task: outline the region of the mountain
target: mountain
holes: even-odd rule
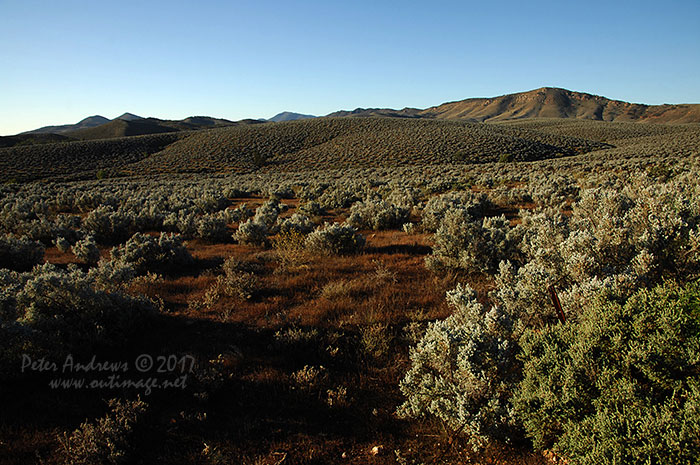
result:
[[[342,110],[330,114],[325,117],[386,117],[412,119],[460,120],[474,122],[496,122],[517,120],[550,118],[623,122],[684,123],[700,123],[700,104],[650,105],[625,102],[591,94],[552,87],[544,87],[534,90],[488,98],[473,98],[445,103],[425,109],[405,108],[400,110],[385,108],[358,108],[354,110]],[[88,117],[76,124],[56,126],[48,126],[21,134],[59,134],[75,139],[87,140],[205,129],[263,123],[267,121],[247,119],[236,122],[204,116],[194,116],[181,120],[163,120],[155,118],[145,118],[129,113],[125,113],[111,121],[99,115]],[[316,118],[315,116],[283,111],[266,122],[280,122]],[[6,145],[54,142],[48,138],[25,138],[2,141]]]
[[[316,116],[312,115],[307,115],[298,113],[290,112],[283,112],[278,114],[267,120],[267,121],[274,122],[289,121],[305,119],[316,118]]]
[[[114,119],[117,120],[132,121],[139,120],[143,119],[143,118],[137,115],[130,113],[127,112],[116,118]]]
[[[261,123],[256,120],[243,120],[238,122],[202,116],[195,116],[180,120],[163,120],[155,118],[142,118],[135,115],[125,114],[130,116],[128,120],[120,117],[96,127],[82,129],[65,133],[66,135],[75,139],[88,140],[105,139],[132,136],[207,129]]]
[[[329,114],[328,117],[365,117],[372,116],[437,119],[464,120],[478,122],[490,122],[534,118],[582,119],[605,121],[632,122],[685,123],[700,122],[700,104],[656,105],[635,104],[617,100],[613,100],[600,96],[550,87],[544,87],[535,90],[489,98],[472,98],[443,104],[425,109],[406,108],[402,110],[384,109],[365,109],[361,108],[351,111],[340,111]]]
[[[20,134],[63,134],[72,131],[95,127],[109,122],[111,120],[99,115],[95,115],[86,118],[75,124],[71,124],[54,126],[47,126],[30,131],[25,132]]]
[[[327,117],[389,117],[412,118],[420,118],[422,110],[413,108],[405,108],[401,110],[374,108],[364,109],[366,108],[358,108],[350,111],[340,110],[327,115]]]
[[[679,123],[700,122],[700,104],[658,105],[638,104],[609,99],[605,97],[558,88],[545,87],[535,90],[489,98],[473,98],[455,102],[450,102],[423,110],[418,114],[422,117],[441,119],[463,119],[483,122],[531,118],[561,118],[586,119],[604,121],[631,122],[635,121],[646,122]]]

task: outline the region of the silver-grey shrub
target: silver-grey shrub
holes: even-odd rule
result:
[[[426,231],[436,232],[439,227],[446,213],[451,210],[463,210],[472,217],[476,217],[483,216],[488,209],[493,205],[485,194],[476,194],[469,192],[450,192],[429,199],[422,211],[421,227]]]
[[[279,234],[283,235],[295,233],[301,235],[305,235],[311,232],[315,227],[314,223],[304,214],[294,213],[291,217],[277,220],[277,227]]]
[[[93,273],[85,273],[72,266],[66,272],[50,264],[34,267],[31,272],[21,273],[0,270],[0,346],[0,370],[15,365],[22,352],[28,353],[33,357],[59,357],[69,352],[78,353],[92,348],[119,345],[140,330],[155,310],[151,302],[144,298],[131,296],[115,290],[104,288],[97,283]]]
[[[317,198],[318,203],[325,209],[349,208],[354,202],[360,200],[361,195],[358,195],[357,191],[341,186],[336,186],[332,187],[329,187],[321,196]]]
[[[213,242],[222,242],[229,236],[225,220],[214,215],[207,214],[202,216],[197,223],[196,237],[200,238],[206,241]]]
[[[60,252],[64,253],[68,252],[71,248],[71,244],[70,243],[67,239],[62,236],[60,236],[55,240],[55,244],[57,248]]]
[[[431,323],[420,341],[410,352],[411,367],[399,386],[407,400],[397,409],[400,415],[408,418],[431,417],[439,419],[450,431],[463,433],[474,449],[480,448],[493,439],[510,442],[522,436],[510,402],[510,398],[520,378],[521,366],[516,356],[519,350],[512,319],[497,307],[488,308],[479,303],[473,290],[467,286],[458,285],[455,289],[447,293],[447,300],[454,308],[453,314],[444,320]]]
[[[268,227],[263,223],[259,223],[251,219],[244,223],[240,224],[233,237],[238,243],[257,246],[266,246],[268,243]]]
[[[305,247],[309,250],[325,254],[350,254],[358,251],[365,245],[365,239],[355,228],[350,225],[333,223],[333,224],[326,223],[308,235],[305,241]]]
[[[33,241],[24,237],[17,237],[11,234],[0,237],[0,268],[5,268],[20,271],[25,271],[42,262],[45,250],[44,246],[39,241]]]
[[[148,405],[139,399],[132,401],[123,401],[112,398],[108,403],[111,410],[109,414],[99,419],[94,423],[83,422],[79,428],[63,438],[63,452],[67,463],[74,464],[101,464],[116,465],[132,463],[134,459],[132,442],[135,428],[147,410]]]
[[[492,296],[512,313],[521,312],[523,317],[533,321],[554,316],[548,293],[549,286],[556,285],[563,307],[574,318],[587,298],[603,288],[627,296],[637,289],[658,283],[669,278],[683,281],[700,274],[700,209],[697,195],[684,184],[648,184],[643,180],[636,179],[623,189],[586,189],[581,194],[580,200],[572,205],[572,215],[566,215],[554,209],[541,209],[531,213],[521,212],[522,223],[515,228],[514,236],[520,236],[521,262],[504,263],[496,275],[496,288]]]
[[[195,212],[186,210],[183,209],[169,214],[164,218],[163,227],[166,231],[179,233],[184,239],[191,239],[197,234],[199,225],[199,217]]]
[[[410,212],[408,208],[400,207],[380,199],[369,199],[362,202],[356,202],[351,208],[350,215],[347,220],[347,223],[358,229],[366,229],[379,230],[390,229],[399,227],[408,220]]]
[[[459,208],[446,211],[440,226],[434,236],[433,254],[426,257],[426,264],[429,269],[437,271],[444,269],[462,269],[468,272],[476,271],[494,273],[498,268],[498,264],[503,260],[513,259],[518,254],[517,241],[513,236],[510,229],[508,220],[503,216],[478,219],[473,219],[467,210]]]
[[[116,242],[128,236],[131,226],[131,222],[127,216],[114,210],[111,206],[101,206],[89,212],[83,221],[82,228],[90,234],[94,235],[97,240],[101,242]]]
[[[233,224],[231,223],[241,222],[255,215],[255,212],[244,203],[242,203],[233,209],[229,208],[218,212],[219,217],[223,219],[227,224]]]
[[[72,247],[72,252],[77,258],[90,265],[96,264],[100,258],[100,251],[92,235],[88,235],[75,243]]]
[[[268,229],[272,229],[280,213],[286,209],[286,205],[281,204],[277,199],[273,199],[266,202],[256,209],[253,219],[254,222],[265,225]]]
[[[309,201],[301,204],[297,209],[298,213],[306,215],[310,217],[320,216],[325,213],[325,211],[318,202],[314,201]]]
[[[190,266],[194,259],[183,244],[179,235],[164,233],[157,237],[136,233],[123,245],[112,249],[111,254],[113,260],[119,262],[133,266],[138,274],[144,274],[150,271],[172,271],[176,268]]]

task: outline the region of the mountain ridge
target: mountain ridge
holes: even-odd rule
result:
[[[700,104],[674,104],[652,105],[614,100],[603,96],[555,87],[542,87],[534,90],[491,97],[479,97],[447,102],[424,109],[406,107],[400,110],[388,108],[357,108],[353,110],[340,110],[321,117],[382,117],[460,120],[475,122],[492,122],[538,118],[583,119],[617,122],[690,123],[700,123]],[[263,122],[276,122],[315,118],[317,116],[285,111],[265,120],[246,119],[237,122],[204,116],[195,116],[179,120],[163,120],[156,118],[144,118],[127,112],[112,120],[99,115],[90,116],[75,124],[47,126],[20,134],[57,134],[79,139],[88,139],[203,129],[242,124],[255,124]]]
[[[653,105],[626,102],[597,95],[554,87],[542,87],[534,90],[483,98],[472,98],[445,103],[424,109],[406,108],[399,110],[385,108],[357,109],[349,111],[343,110],[332,113],[326,116],[339,117],[363,117],[372,116],[459,120],[482,122],[500,121],[539,118],[586,119],[602,121],[634,122],[683,123],[700,123],[700,104],[675,104]]]
[[[32,130],[23,132],[16,135],[35,134],[63,134],[67,132],[95,127],[112,121],[100,115],[94,115],[85,118],[74,124],[54,125],[46,126]]]

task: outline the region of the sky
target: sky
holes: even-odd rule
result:
[[[572,1],[354,1],[147,1],[132,2],[0,0],[0,135],[8,135],[48,125],[74,123],[95,113],[112,119],[126,112],[166,119],[203,115],[230,119],[269,118],[284,110],[321,116],[337,110],[363,107],[422,108],[472,97],[490,97],[547,86],[564,88],[637,103],[700,103],[700,0],[635,1],[617,0],[576,2]]]

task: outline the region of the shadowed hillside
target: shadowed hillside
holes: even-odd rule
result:
[[[81,141],[0,148],[0,181],[27,181],[46,178],[71,179],[94,178],[98,170],[104,170],[108,175],[118,174],[120,168],[137,161],[160,150],[177,139],[183,133],[170,133],[168,134],[152,135],[90,141]]]
[[[99,115],[94,115],[86,118],[75,124],[58,125],[52,126],[47,126],[30,131],[27,131],[21,134],[64,134],[68,132],[84,129],[95,127],[109,122],[111,120]]]
[[[324,118],[249,127],[228,128],[196,133],[169,146],[161,152],[141,161],[133,168],[142,172],[203,171],[237,171],[256,168],[256,164],[264,165],[264,169],[299,170],[322,168],[339,168],[377,166],[397,166],[413,164],[478,163],[498,161],[505,155],[509,160],[525,161],[573,155],[605,146],[600,143],[562,136],[545,135],[474,123],[381,118]]]
[[[197,116],[179,120],[162,120],[155,118],[134,118],[124,119],[120,117],[105,124],[96,127],[70,132],[66,134],[76,139],[88,140],[114,138],[130,136],[197,130],[240,125],[257,124],[257,120],[245,120],[234,122],[227,120],[201,116]]]
[[[50,177],[93,179],[98,169],[109,175],[135,175],[169,173],[284,171],[462,164],[501,162],[524,162],[582,155],[604,159],[674,155],[690,156],[700,153],[700,124],[683,125],[620,123],[584,120],[540,119],[514,120],[491,123],[405,118],[319,118],[276,123],[248,124],[207,130],[168,132],[160,134],[26,146],[0,148],[0,164],[1,180],[25,181]],[[115,121],[112,127],[131,128],[140,123],[149,124],[149,119],[129,122]]]
[[[73,139],[64,135],[54,134],[35,133],[33,134],[21,134],[13,136],[0,136],[0,148],[4,147],[8,147],[30,145],[52,143],[73,141]]]

